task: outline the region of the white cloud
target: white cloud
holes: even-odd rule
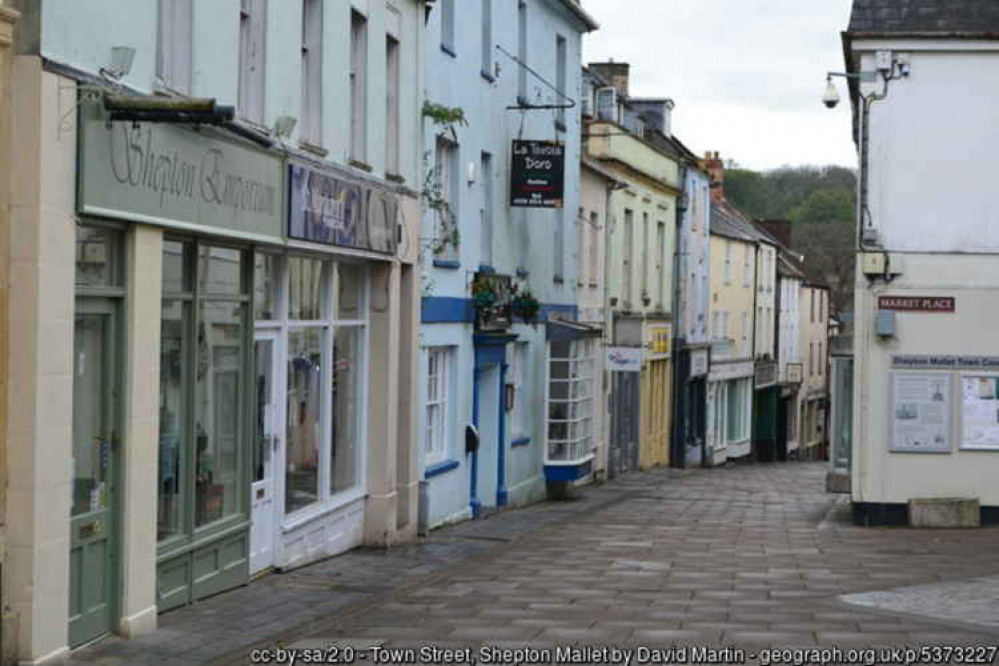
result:
[[[787,164],[839,164],[854,167],[856,159],[850,132],[850,115],[845,89],[840,89],[845,101],[836,111],[828,111],[820,102],[826,71],[844,68],[840,33],[847,25],[851,1],[841,0],[584,0],[584,6],[601,24],[601,30],[585,37],[584,62],[611,60],[631,63],[631,93],[636,96],[671,96],[677,103],[673,126],[678,136],[695,151],[716,150],[750,168],[770,168]]]

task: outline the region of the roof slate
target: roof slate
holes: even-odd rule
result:
[[[849,33],[931,33],[952,34],[956,33],[975,34],[999,33],[999,3],[995,0],[854,0],[849,29]]]

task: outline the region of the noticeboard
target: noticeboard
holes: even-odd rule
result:
[[[938,373],[892,372],[891,377],[891,388],[890,419],[891,427],[890,450],[894,452],[919,453],[949,453],[951,449],[950,434],[952,402],[951,374]]]
[[[513,140],[510,182],[510,203],[511,207],[550,208],[559,209],[563,207],[564,191],[564,157],[565,147],[562,142],[553,141]]]
[[[961,433],[960,448],[967,450],[999,450],[999,375],[961,375]]]

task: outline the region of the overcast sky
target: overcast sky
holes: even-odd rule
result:
[[[820,102],[827,70],[844,70],[840,33],[847,26],[851,0],[583,0],[583,5],[601,25],[601,30],[584,37],[584,63],[612,59],[631,64],[631,95],[674,98],[676,104],[673,119],[673,131],[696,153],[714,150],[748,168],[767,169],[783,165],[836,164],[854,167],[857,162],[850,134],[850,113],[843,78],[837,81],[843,101],[835,111],[828,111]]]

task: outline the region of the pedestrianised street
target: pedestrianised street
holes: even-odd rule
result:
[[[356,649],[358,663],[370,663],[402,650],[434,649],[440,663],[446,650],[478,656],[483,646],[530,655],[583,646],[644,650],[648,656],[673,648],[740,648],[749,662],[760,661],[761,648],[836,648],[844,653],[871,647],[994,645],[999,635],[999,615],[993,607],[974,616],[961,614],[975,607],[969,592],[952,605],[930,601],[904,612],[878,607],[846,603],[841,596],[934,584],[947,589],[981,577],[979,587],[985,594],[999,573],[999,529],[920,531],[903,528],[853,528],[846,498],[825,493],[825,463],[790,463],[680,472],[664,470],[628,475],[602,486],[584,489],[576,501],[541,504],[437,531],[420,543],[387,552],[363,549],[286,574],[271,575],[237,590],[164,615],[158,632],[128,641],[113,639],[74,654],[70,663],[130,664],[249,663],[254,650],[336,645]]]

